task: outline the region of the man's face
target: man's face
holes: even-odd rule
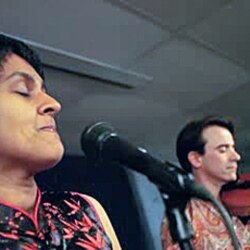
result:
[[[222,184],[222,185],[228,182],[233,181],[237,179],[237,169],[238,165],[237,163],[240,159],[240,155],[236,152],[234,139],[230,131],[225,128],[217,126],[211,126],[203,130],[202,135],[203,138],[206,143],[204,148],[205,152],[201,157],[201,171],[203,171],[203,175],[206,175],[208,179]]]
[[[56,129],[56,125],[54,115],[60,111],[61,107],[57,101],[46,93],[42,79],[32,66],[20,57],[12,53],[3,64],[3,69],[0,73],[0,169],[14,167],[25,167],[31,173],[35,173],[47,167],[55,165],[62,157],[64,150],[62,143]]]

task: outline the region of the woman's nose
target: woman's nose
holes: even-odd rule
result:
[[[44,115],[45,114],[51,115],[53,116],[60,112],[61,108],[61,104],[53,97],[46,93],[42,93],[42,100],[40,106],[39,105],[38,111],[39,113]]]

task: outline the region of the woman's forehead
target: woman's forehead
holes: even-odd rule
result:
[[[27,80],[29,79],[31,81],[41,84],[42,88],[45,88],[43,79],[41,77],[31,65],[24,59],[17,55],[13,54],[10,54],[7,59],[2,65],[2,69],[0,73],[0,81],[2,81],[15,77],[21,77]]]

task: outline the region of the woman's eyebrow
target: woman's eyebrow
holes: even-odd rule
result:
[[[20,71],[15,71],[17,72],[14,72],[5,78],[5,79],[1,82],[6,81],[14,77],[20,77],[28,81],[29,82],[33,82],[31,83],[36,84],[38,83],[33,76],[28,73]],[[46,87],[44,81],[42,81],[41,84],[41,89],[44,91],[46,91]]]

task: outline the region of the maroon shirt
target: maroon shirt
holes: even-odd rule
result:
[[[0,249],[3,250],[87,250],[112,250],[112,245],[110,240],[105,232],[98,215],[94,207],[88,199],[83,194],[70,192],[46,192],[42,194],[38,190],[38,196],[35,208],[34,216],[21,209],[3,201],[0,201]]]

